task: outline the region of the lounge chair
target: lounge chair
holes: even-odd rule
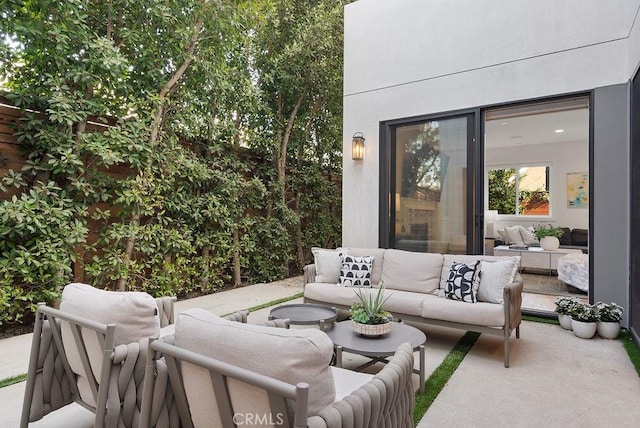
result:
[[[385,367],[376,375],[363,374],[330,366],[334,345],[321,330],[307,329],[284,330],[277,328],[229,322],[200,309],[191,309],[180,314],[175,324],[175,335],[152,341],[149,348],[159,354],[148,353],[142,406],[141,427],[152,426],[159,413],[154,403],[154,393],[159,373],[167,371],[180,418],[180,425],[184,427],[220,427],[237,426],[336,427],[374,428],[379,427],[408,428],[413,426],[412,417],[415,395],[411,378],[414,363],[413,352],[409,344],[403,344]]]

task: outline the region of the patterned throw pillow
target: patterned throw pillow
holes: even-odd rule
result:
[[[445,297],[452,300],[456,300],[474,304],[477,300],[476,296],[479,284],[479,276],[478,274],[480,261],[469,264],[453,262],[450,269],[448,278],[445,285]]]
[[[342,265],[338,282],[338,286],[349,287],[371,287],[371,274],[374,257],[372,256],[359,256],[341,255]]]

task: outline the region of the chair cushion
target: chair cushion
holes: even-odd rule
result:
[[[422,293],[431,293],[438,289],[440,276],[442,268],[443,255],[434,253],[419,253],[401,250],[391,249],[387,249],[384,253],[384,261],[382,269],[382,279],[387,289],[392,290],[414,291]]]
[[[145,338],[158,337],[160,333],[160,325],[155,299],[149,294],[142,292],[116,292],[99,289],[86,284],[78,283],[71,283],[64,287],[59,310],[104,324],[116,324],[114,346],[133,343]],[[83,371],[80,356],[68,325],[63,322],[62,329],[62,337],[66,354],[73,372],[79,375],[78,384],[82,399],[92,405],[96,405],[88,388],[88,384]],[[91,331],[83,330],[82,336],[86,346],[94,376],[99,380],[102,367],[102,350],[95,334]]]
[[[333,343],[324,332],[314,329],[286,329],[246,324],[225,320],[202,309],[194,308],[180,313],[176,322],[175,344],[178,346],[215,359],[293,384],[304,382],[309,383],[309,415],[315,415],[324,407],[332,403],[335,398],[335,388],[333,375],[329,365],[333,354]],[[184,384],[192,414],[203,420],[204,426],[211,426],[206,422],[217,419],[213,392],[208,375],[203,376],[202,370],[191,366],[183,365]],[[260,413],[259,405],[265,403],[266,394],[262,390],[237,382],[229,389],[236,411],[256,414]]]

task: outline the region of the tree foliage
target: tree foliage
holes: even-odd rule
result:
[[[13,309],[0,316],[0,323],[19,320],[39,300],[50,301],[64,284],[75,279],[72,266],[84,265],[85,281],[103,287],[146,290],[156,295],[208,292],[223,284],[277,279],[306,263],[311,245],[333,246],[339,243],[342,97],[342,1],[157,1],[7,0],[0,11],[0,55],[7,98],[24,112],[15,134],[27,160],[21,171],[8,171],[0,181],[1,190],[19,189],[19,196],[0,202],[1,219],[0,306]]]

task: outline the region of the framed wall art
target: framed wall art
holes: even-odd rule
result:
[[[589,176],[588,172],[567,173],[567,198],[568,208],[588,208],[589,204]]]

